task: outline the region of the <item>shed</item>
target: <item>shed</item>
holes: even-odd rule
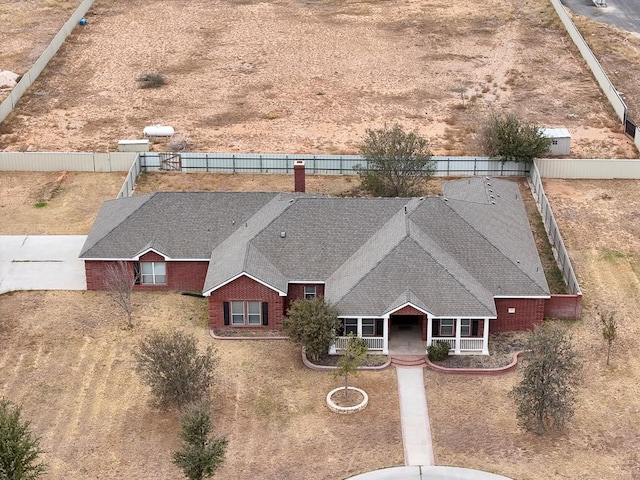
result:
[[[541,128],[540,131],[543,137],[552,139],[552,143],[549,152],[552,155],[570,155],[570,150],[571,136],[567,128]]]

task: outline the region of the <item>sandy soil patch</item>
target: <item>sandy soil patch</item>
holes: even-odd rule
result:
[[[168,124],[191,139],[196,151],[355,153],[366,129],[397,121],[431,139],[435,154],[477,154],[475,135],[479,120],[491,109],[514,111],[527,120],[546,126],[567,126],[576,137],[573,146],[575,156],[636,157],[635,147],[623,136],[617,120],[548,3],[495,0],[469,0],[454,3],[432,0],[344,2],[303,2],[288,0],[277,2],[177,1],[167,2],[98,0],[88,15],[89,25],[75,31],[0,131],[0,150],[114,150],[119,139],[140,137],[145,125]],[[160,73],[168,83],[160,89],[140,89],[136,79],[144,73]],[[167,149],[162,142],[153,148]]]
[[[115,198],[120,189],[126,174],[123,172],[109,173],[59,172],[0,172],[0,235],[57,234],[88,234],[98,211],[104,201]]]
[[[640,205],[636,195],[640,182],[615,180],[545,180],[545,188],[552,205],[584,294],[583,319],[568,323],[576,345],[585,360],[584,381],[575,418],[565,431],[542,437],[522,432],[516,425],[515,409],[507,394],[519,378],[517,372],[498,377],[453,377],[431,372],[425,374],[437,463],[479,468],[519,479],[569,478],[592,479],[610,478],[633,479],[640,477],[640,388],[640,356],[635,345],[640,329],[636,319],[640,306],[640,236],[638,232]],[[606,367],[606,350],[595,308],[616,312],[619,326],[619,338],[614,345],[611,364]],[[454,416],[451,411],[451,405],[457,405]]]
[[[0,326],[3,340],[0,349],[0,394],[23,405],[25,417],[31,420],[33,430],[42,437],[43,457],[51,469],[45,479],[95,478],[100,479],[142,478],[149,479],[179,478],[181,474],[171,462],[171,454],[179,446],[179,426],[175,413],[160,413],[149,406],[149,393],[132,370],[131,351],[140,338],[153,328],[180,329],[194,333],[202,345],[214,344],[220,359],[216,384],[212,394],[214,432],[228,436],[229,445],[225,463],[216,477],[228,479],[260,478],[277,480],[307,478],[313,480],[343,478],[388,465],[402,465],[403,459],[395,371],[363,372],[352,383],[366,390],[370,397],[368,409],[356,415],[344,416],[331,413],[324,402],[327,392],[341,384],[329,373],[311,371],[302,366],[298,349],[283,341],[228,342],[212,340],[206,327],[206,301],[176,294],[135,294],[134,330],[122,330],[124,319],[101,292],[24,292],[0,296]]]

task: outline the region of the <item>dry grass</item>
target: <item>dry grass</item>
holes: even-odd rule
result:
[[[569,323],[577,348],[585,360],[584,379],[576,416],[565,431],[542,437],[523,432],[516,426],[515,409],[507,394],[518,379],[518,372],[497,377],[455,377],[429,372],[425,374],[437,463],[479,468],[519,479],[575,478],[584,479],[620,478],[635,479],[640,477],[640,359],[635,340],[640,334],[640,325],[636,320],[640,304],[640,202],[637,197],[638,181],[576,181],[546,180],[545,185],[584,293],[584,307],[582,320]],[[606,366],[606,351],[595,308],[617,312],[619,338],[614,344],[611,366]],[[453,416],[452,405],[456,406]]]
[[[179,427],[175,413],[161,413],[149,407],[149,393],[133,372],[131,352],[138,340],[153,328],[182,329],[196,335],[201,345],[214,344],[221,359],[211,397],[215,432],[230,439],[226,461],[216,477],[228,479],[298,479],[302,476],[311,480],[342,478],[384,466],[401,464],[403,458],[395,372],[361,373],[353,383],[369,392],[370,404],[364,412],[347,417],[331,413],[324,403],[327,392],[340,384],[329,373],[307,370],[301,363],[298,349],[283,341],[214,341],[207,332],[205,300],[173,294],[145,293],[135,294],[134,330],[122,329],[123,321],[104,294],[93,292],[23,292],[0,296],[0,326],[3,340],[0,348],[0,394],[22,405],[34,431],[40,436],[50,470],[45,479],[95,478],[100,479],[144,478],[178,478],[180,474],[171,462],[171,453],[177,448]]]
[[[115,198],[125,178],[125,172],[108,173],[58,172],[0,172],[0,215],[2,219],[0,226],[0,235],[53,234],[87,234],[103,201]]]

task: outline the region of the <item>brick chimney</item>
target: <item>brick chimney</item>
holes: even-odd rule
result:
[[[294,163],[294,191],[304,193],[305,191],[305,162],[302,160],[296,160]]]

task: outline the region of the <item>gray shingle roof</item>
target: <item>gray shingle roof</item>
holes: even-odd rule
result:
[[[549,292],[517,184],[504,180],[474,178],[445,183],[445,197],[405,198],[335,198],[296,194],[203,192],[197,193],[158,193],[107,202],[102,207],[81,254],[81,258],[134,258],[151,248],[173,259],[210,259],[204,290],[209,292],[246,273],[284,294],[289,282],[304,281],[326,282],[325,295],[345,315],[382,315],[409,303],[438,316],[459,315],[484,317],[495,315],[494,296],[547,296]]]
[[[126,259],[133,258],[150,246],[168,257],[176,259],[209,259],[213,249],[232,234],[238,227],[246,222],[261,208],[277,195],[277,193],[182,192],[162,192],[109,201],[103,204],[80,255],[81,258],[93,258],[106,259],[111,258]]]

